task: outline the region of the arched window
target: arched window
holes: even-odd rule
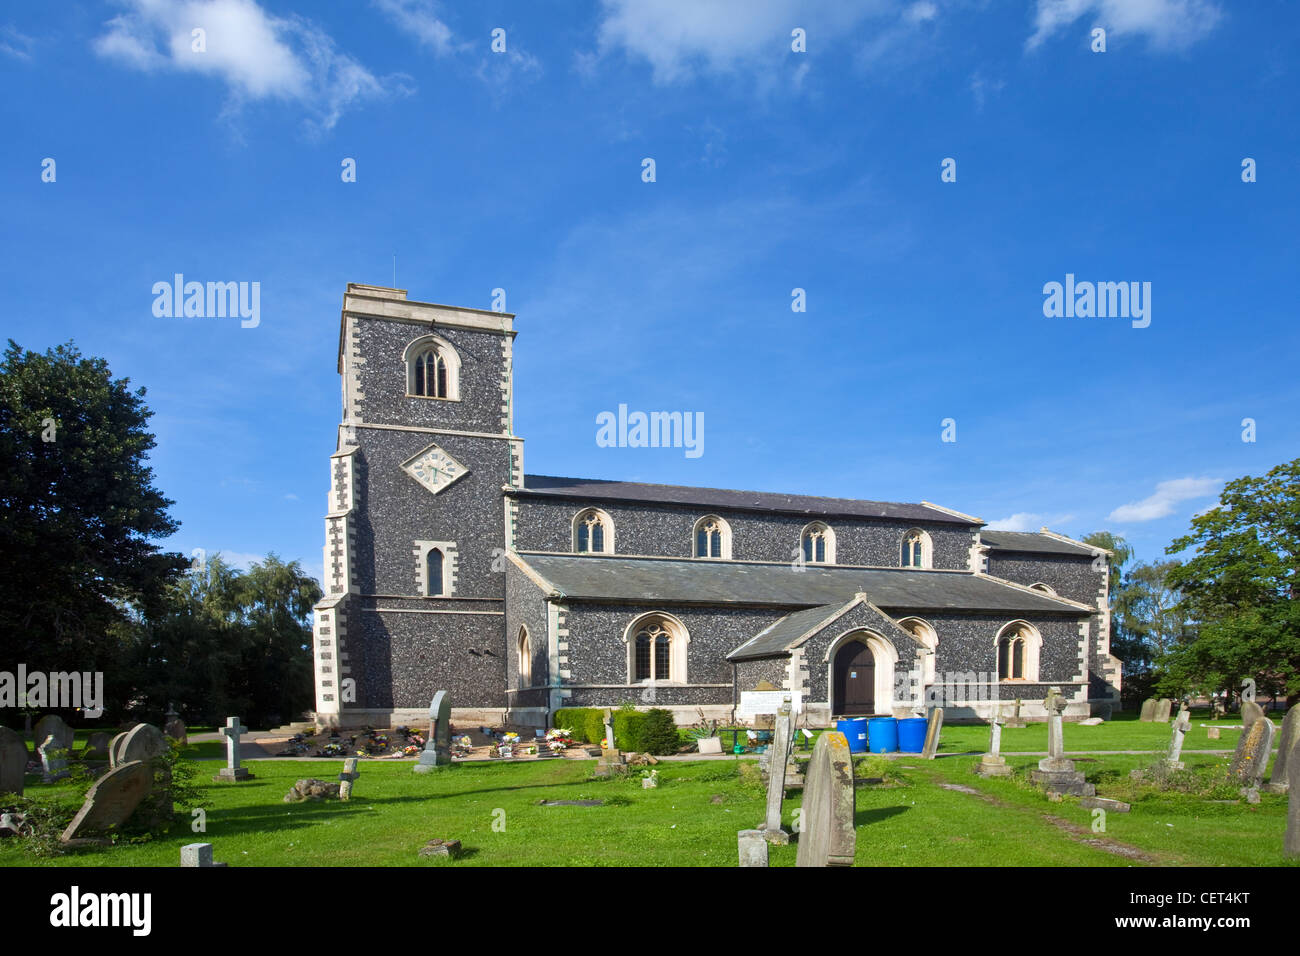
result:
[[[426,335],[410,343],[405,350],[404,359],[407,369],[407,396],[459,400],[459,377],[460,361],[458,353],[445,339],[435,335]]]
[[[427,596],[439,596],[445,593],[444,578],[445,557],[441,549],[431,547],[426,554],[426,571],[425,576]]]
[[[519,684],[520,688],[526,688],[532,686],[532,652],[530,639],[526,626],[520,626],[518,641],[518,662]]]
[[[1041,636],[1036,629],[1024,622],[1011,622],[998,633],[997,644],[998,676],[1000,681],[1018,681],[1037,682],[1039,678],[1039,657],[1042,641]]]
[[[801,546],[803,560],[808,563],[824,563],[831,564],[835,563],[835,538],[833,530],[823,522],[814,522],[805,527],[801,535]]]
[[[731,532],[728,523],[719,517],[710,515],[699,519],[694,526],[694,556],[698,558],[712,558],[731,559]]]
[[[930,568],[932,564],[931,557],[932,552],[930,536],[920,529],[912,529],[904,535],[902,542],[901,566],[905,568]]]
[[[661,612],[641,616],[630,624],[625,635],[628,646],[628,661],[629,683],[652,683],[665,682],[684,683],[686,679],[686,648],[690,638],[684,626],[673,616]]]
[[[938,641],[937,633],[931,624],[919,618],[908,618],[899,621],[900,626],[912,634],[925,649],[925,653],[922,662],[922,685],[926,686],[934,684],[936,679],[936,661]]]
[[[575,517],[573,525],[573,550],[577,553],[614,553],[614,531],[612,519],[602,510],[593,508],[582,511]]]

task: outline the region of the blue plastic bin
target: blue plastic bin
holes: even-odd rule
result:
[[[868,718],[844,718],[836,722],[836,730],[844,734],[848,741],[851,753],[861,753],[866,751],[868,744]]]
[[[898,720],[898,735],[899,751],[906,753],[919,753],[923,751],[926,734],[927,718],[905,718]]]
[[[893,717],[871,718],[868,722],[868,736],[869,752],[874,753],[881,753],[896,752],[898,748],[898,720]]]

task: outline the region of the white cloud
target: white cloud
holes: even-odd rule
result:
[[[1035,21],[1035,31],[1026,42],[1027,49],[1035,49],[1048,39],[1086,16],[1090,18],[1089,27],[1099,26],[1107,30],[1107,37],[1145,36],[1153,47],[1160,49],[1179,49],[1189,46],[1210,32],[1222,17],[1222,12],[1212,0],[1038,0]]]
[[[23,34],[11,26],[0,27],[0,53],[25,61],[30,61],[35,43],[34,39]]]
[[[302,17],[278,18],[266,12],[253,0],[117,0],[127,11],[107,23],[106,32],[95,40],[94,49],[102,56],[141,71],[186,71],[211,76],[225,83],[230,93],[225,115],[236,114],[246,102],[271,99],[300,103],[312,114],[311,124],[321,129],[331,129],[345,110],[360,101],[408,91],[404,76],[378,77],[340,49],[328,35]],[[193,50],[195,28],[204,30],[202,51]]]
[[[1187,477],[1159,482],[1154,493],[1145,499],[1120,506],[1110,513],[1106,520],[1114,522],[1142,522],[1166,517],[1174,513],[1175,505],[1183,501],[1217,494],[1224,483],[1220,479]]]
[[[1018,532],[1037,532],[1044,527],[1060,526],[1073,520],[1075,515],[1065,514],[1048,517],[1038,513],[1018,512],[1004,518],[994,520],[988,523],[987,530],[996,530]]]
[[[439,55],[454,53],[453,35],[450,29],[438,14],[438,4],[431,0],[372,0],[372,4],[388,17],[400,29],[411,35],[421,44]]]
[[[931,1],[905,5],[895,0],[768,0],[759,4],[749,0],[601,0],[604,15],[596,33],[601,56],[618,49],[651,65],[656,82],[666,84],[688,79],[700,70],[725,73],[772,63],[790,52],[791,31],[797,27],[807,31],[809,50],[824,49],[830,42],[868,18],[886,16],[905,19],[913,25],[936,17],[937,9]]]

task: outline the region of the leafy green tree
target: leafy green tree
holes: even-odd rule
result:
[[[1166,693],[1181,694],[1190,688],[1179,686],[1168,686],[1165,665],[1168,655],[1193,633],[1181,603],[1182,594],[1169,584],[1169,576],[1178,565],[1177,561],[1136,564],[1125,575],[1117,602],[1117,630],[1122,633],[1127,675],[1131,663],[1133,676],[1133,690],[1136,696],[1147,697],[1158,682]]]
[[[1300,565],[1300,458],[1276,467],[1260,478],[1247,476],[1226,484],[1218,506],[1193,518],[1191,532],[1173,541],[1165,551],[1173,555],[1195,547],[1196,555],[1169,573],[1168,582],[1183,593],[1183,610],[1196,625],[1194,636],[1169,655],[1170,676],[1198,689],[1238,689],[1244,677],[1254,678],[1261,693],[1286,693],[1293,704],[1300,695],[1300,602],[1296,601]]]
[[[162,552],[154,542],[176,532],[178,525],[166,512],[171,503],[155,487],[147,456],[156,443],[147,428],[151,413],[144,403],[145,389],[129,390],[129,379],[114,379],[104,359],[83,357],[71,342],[41,354],[24,350],[11,340],[0,362],[0,534],[0,625],[6,660],[40,670],[104,670],[109,695],[120,691],[121,668],[113,638],[128,619],[130,608],[157,609],[167,586],[187,564],[182,555]]]

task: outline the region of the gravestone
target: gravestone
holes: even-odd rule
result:
[[[1167,698],[1162,698],[1157,701],[1153,718],[1153,722],[1159,722],[1164,723],[1170,721],[1172,710],[1172,700]]]
[[[252,774],[240,764],[240,757],[241,735],[247,731],[248,727],[242,726],[237,716],[231,716],[227,718],[226,725],[219,731],[226,737],[227,759],[227,766],[221,769],[217,775],[213,777],[214,782],[230,781],[235,782],[248,780],[254,778]]]
[[[6,727],[0,727],[0,793],[14,793],[20,796],[24,793],[24,776],[29,755],[22,735]]]
[[[1022,701],[1020,698],[1015,698],[1014,704],[1013,714],[1005,719],[1004,724],[1005,727],[1018,729],[1025,728],[1027,724],[1026,718],[1021,715]]]
[[[613,717],[610,709],[606,708],[603,713],[604,735],[605,746],[603,747],[594,772],[594,776],[605,777],[626,772],[626,757],[617,749],[613,726]]]
[[[852,756],[846,736],[838,731],[827,731],[818,737],[805,773],[806,779],[800,823],[796,867],[852,866],[856,849],[854,780]]]
[[[1157,701],[1151,697],[1142,702],[1139,718],[1140,722],[1151,722],[1154,720]]]
[[[167,739],[157,727],[146,723],[139,723],[126,734],[118,745],[115,766],[134,761],[148,762],[167,753],[169,749]]]
[[[1184,765],[1180,758],[1185,736],[1190,728],[1190,713],[1185,704],[1180,710],[1173,725],[1169,751],[1166,760],[1168,765],[1174,769],[1183,769]]]
[[[763,830],[752,829],[739,831],[738,836],[739,866],[744,867],[768,867],[768,844]]]
[[[922,759],[932,760],[936,758],[944,715],[944,709],[940,707],[931,708],[922,754]]]
[[[1004,718],[1000,714],[999,710],[995,709],[990,722],[990,737],[989,752],[983,755],[980,762],[974,769],[977,774],[983,776],[1007,776],[1011,774],[1011,769],[1000,754],[1000,744]]]
[[[180,742],[183,747],[188,745],[187,729],[185,724],[173,709],[168,712],[166,716],[167,720],[164,726],[163,731],[166,736]],[[195,844],[196,847],[203,844]]]
[[[1211,740],[1217,740],[1221,739],[1221,728],[1217,727],[1209,727],[1207,730],[1207,738]]]
[[[449,766],[451,762],[451,701],[449,693],[445,690],[439,690],[433,696],[429,710],[430,725],[424,748],[413,768],[414,773],[428,773],[437,768]]]
[[[360,776],[357,758],[349,758],[344,761],[344,769],[339,775],[340,784],[339,791],[339,798],[343,801],[349,801],[354,781]]]
[[[213,845],[206,843],[196,843],[183,846],[181,850],[181,861],[180,866],[185,868],[194,867],[200,868],[209,867],[227,867],[225,862],[214,862],[213,855]]]
[[[720,737],[715,736],[702,738],[697,741],[698,747],[699,754],[722,754],[722,741]]]
[[[103,732],[95,732],[90,735],[82,754],[82,761],[105,761],[110,759],[110,738],[108,734]]]
[[[113,736],[110,741],[108,750],[109,756],[110,766],[118,766],[121,762],[118,757],[121,746],[128,735],[129,731],[123,731]]]
[[[1288,777],[1287,782],[1289,790],[1288,804],[1287,827],[1284,842],[1284,852],[1287,857],[1300,858],[1300,742],[1293,746],[1287,758]]]
[[[1212,716],[1216,719],[1226,716],[1226,704],[1223,698],[1216,696],[1211,699],[1212,712]]]
[[[1265,718],[1265,713],[1262,707],[1253,700],[1243,701],[1240,711],[1242,723],[1247,729],[1257,720]]]
[[[1294,749],[1300,741],[1300,705],[1294,705],[1287,713],[1283,721],[1279,735],[1278,754],[1267,789],[1271,793],[1285,793],[1289,790],[1288,775],[1289,762],[1294,758]]]
[[[767,752],[768,762],[768,785],[765,820],[762,829],[766,840],[771,843],[784,845],[789,843],[789,833],[782,829],[782,807],[791,739],[791,709],[788,701],[783,703],[776,717],[772,743]]]
[[[74,735],[72,730],[59,715],[46,715],[35,724],[33,741],[35,745],[42,745],[48,736],[54,736],[56,745],[53,749],[65,750],[71,755],[74,745]]]
[[[1075,770],[1074,762],[1064,757],[1063,730],[1063,712],[1068,703],[1056,686],[1050,688],[1044,704],[1048,714],[1048,756],[1039,762],[1038,769],[1032,772],[1031,779],[1036,784],[1044,786],[1048,794],[1067,794],[1081,796],[1095,796],[1095,785],[1086,783],[1084,774]]]
[[[126,822],[152,789],[154,773],[148,764],[140,761],[132,761],[111,769],[93,785],[87,793],[84,804],[62,835],[61,840],[65,843],[85,839],[92,834],[100,834],[109,828]]]
[[[1266,769],[1271,753],[1273,740],[1276,728],[1269,719],[1261,717],[1252,724],[1242,734],[1229,771],[1230,776],[1247,788],[1254,788],[1258,787]]]
[[[605,745],[603,749],[612,750],[617,750],[613,727],[612,714],[610,708],[605,708],[603,715],[603,721],[605,740]]]
[[[47,735],[42,744],[36,749],[42,764],[43,783],[52,783],[66,778],[69,774],[67,753],[66,749],[62,748],[54,735]]]

